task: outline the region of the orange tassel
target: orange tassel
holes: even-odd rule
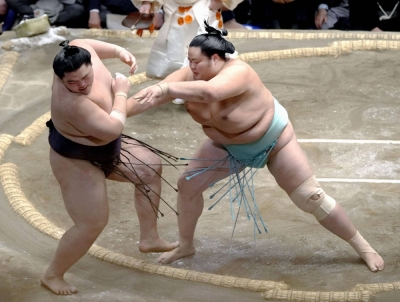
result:
[[[136,34],[140,37],[142,37],[143,33],[143,29],[137,29]]]
[[[184,23],[184,19],[181,17],[179,17],[177,21],[179,25],[183,25]]]
[[[221,20],[221,13],[222,12],[218,11],[216,13],[216,18],[217,20]]]
[[[152,24],[148,27],[150,28],[148,29],[151,34],[154,32],[155,28],[155,27],[154,23],[150,23]]]
[[[193,19],[191,15],[186,15],[184,21],[185,19],[185,23],[189,24],[192,23]]]
[[[223,22],[224,21],[220,20],[218,22],[218,28],[222,28],[223,26]]]
[[[178,7],[178,11],[181,15],[182,14],[188,11],[193,7],[191,6],[186,7],[182,6],[180,6]]]

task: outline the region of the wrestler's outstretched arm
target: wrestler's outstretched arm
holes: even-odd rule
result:
[[[185,70],[186,74],[186,81],[177,81],[175,76],[168,77],[163,81],[157,84],[144,89],[134,96],[141,105],[148,106],[147,103],[151,103],[152,107],[157,106],[170,100],[177,98],[183,99],[189,102],[212,103],[231,98],[235,96],[243,94],[253,82],[259,80],[248,64],[236,64],[222,70],[214,77],[208,81],[200,80],[194,80],[190,68],[183,68],[177,71]]]
[[[136,58],[126,49],[117,45],[101,41],[90,39],[77,39],[70,42],[70,46],[71,45],[79,46],[88,50],[92,53],[94,52],[101,60],[111,58],[118,58],[124,63],[130,66],[129,73],[132,74],[136,71],[138,67],[136,62]]]
[[[184,82],[190,80],[191,71],[189,67],[185,67],[178,70],[172,73],[163,80],[156,84],[145,88],[136,93],[131,97],[127,101],[127,115],[128,117],[139,114],[151,108],[156,107],[169,102],[175,99],[169,95],[166,91],[162,91],[163,87],[165,87],[165,83],[170,82]],[[153,102],[143,102],[144,96],[149,94],[154,95],[158,92],[157,97],[154,98]]]

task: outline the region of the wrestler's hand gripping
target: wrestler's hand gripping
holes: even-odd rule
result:
[[[134,96],[134,100],[135,99],[141,104],[152,102],[160,99],[164,97],[168,94],[168,83],[164,82],[149,87],[141,91],[141,92],[138,96]]]

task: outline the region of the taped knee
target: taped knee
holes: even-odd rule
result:
[[[290,195],[291,200],[302,210],[306,212],[310,213],[314,215],[318,221],[325,219],[334,208],[336,204],[336,202],[333,198],[326,194],[320,186],[314,175],[308,179],[302,184],[293,192]]]

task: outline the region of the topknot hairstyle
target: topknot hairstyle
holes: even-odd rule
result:
[[[58,45],[63,47],[54,59],[53,64],[53,69],[56,75],[61,79],[63,79],[66,73],[72,72],[77,70],[83,65],[91,65],[91,55],[89,51],[81,47],[69,45],[69,40],[65,40]]]
[[[198,35],[193,39],[189,45],[189,47],[199,47],[206,56],[210,58],[214,54],[216,54],[224,60],[226,60],[225,54],[228,53],[232,54],[235,52],[235,48],[232,43],[226,40],[223,36],[227,36],[228,33],[226,29],[219,30],[214,28],[215,27],[210,26],[206,20],[204,20],[205,29],[207,33]]]
[[[205,29],[209,35],[213,35],[227,36],[228,33],[226,29],[220,29],[222,30],[214,29],[216,28],[210,26],[206,20],[204,20]]]

